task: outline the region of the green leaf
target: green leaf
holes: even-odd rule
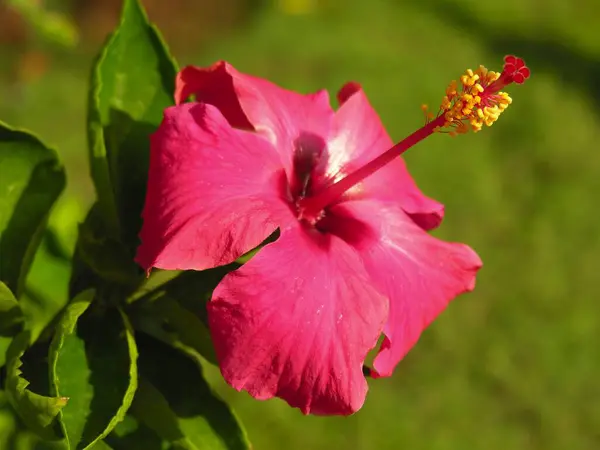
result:
[[[12,341],[12,337],[0,336],[0,368],[4,367],[4,366],[6,362],[6,354],[9,347]]]
[[[138,0],[125,0],[120,23],[99,55],[92,72],[88,117],[88,132],[92,175],[96,188],[102,212],[112,236],[130,244],[130,251],[136,246],[138,233],[141,223],[140,213],[144,202],[149,158],[149,135],[155,130],[162,119],[164,109],[173,104],[174,84],[177,70],[176,63],[169,54],[159,32],[148,20]]]
[[[18,301],[23,312],[26,329],[30,331],[30,336],[32,343],[38,340],[44,331],[51,331],[47,328],[57,317],[69,301],[68,288],[68,282],[70,275],[70,264],[63,259],[56,259],[47,251],[47,247],[43,243],[37,251],[27,279],[25,291]]]
[[[131,327],[126,316],[119,310],[111,309],[101,313],[90,306],[95,294],[93,290],[85,290],[67,308],[57,327],[55,337],[50,348],[50,368],[51,384],[57,396],[65,396],[71,399],[68,405],[61,411],[60,420],[62,428],[71,449],[88,449],[107,436],[124,417],[131,404],[137,385],[137,351]]]
[[[17,428],[17,419],[15,416],[4,391],[0,391],[0,448],[9,448],[10,442]]]
[[[116,283],[128,287],[132,290],[143,281],[143,271],[133,260],[129,253],[120,242],[111,237],[102,217],[99,203],[95,203],[90,210],[84,222],[80,227],[77,245],[77,255],[84,264],[98,277],[103,280]]]
[[[235,262],[228,265],[202,271],[192,271],[194,270],[180,272],[175,278],[169,280],[145,295],[136,299],[140,304],[155,301],[165,295],[173,298],[178,301],[181,305],[195,314],[207,325],[206,310],[206,303],[210,300],[213,291],[226,274],[242,266]]]
[[[210,362],[216,365],[216,357],[210,335],[207,327],[199,317],[180,305],[175,299],[164,294],[158,299],[139,308],[135,308],[131,315],[134,328],[143,331],[152,336],[193,357],[201,356]]]
[[[6,284],[0,281],[0,335],[7,335],[11,336],[17,333],[16,329],[23,323],[23,316],[19,304],[11,291]]]
[[[0,179],[0,256],[0,278],[20,299],[24,286],[24,281],[44,231],[51,208],[65,186],[65,174],[54,150],[47,147],[34,136],[26,132],[14,129],[0,122],[0,165],[2,172]]]
[[[148,277],[144,277],[144,279],[133,293],[126,299],[126,303],[133,303],[140,299],[146,299],[154,297],[163,287],[167,283],[178,277],[183,272],[176,270],[169,270],[153,269]]]
[[[112,433],[108,435],[105,441],[110,447],[113,450],[178,450],[169,445],[169,443],[160,438],[155,431],[140,422],[129,413],[125,417],[123,421],[116,426]]]
[[[140,333],[138,337],[140,353],[140,386],[133,403],[131,411],[134,416],[148,427],[152,429],[162,438],[172,444],[172,448],[189,450],[212,449],[249,449],[250,445],[245,432],[234,414],[223,400],[217,397],[205,380],[199,362],[195,362],[153,338]]]
[[[3,367],[6,361],[6,352],[12,340],[12,336],[16,335],[20,331],[23,320],[23,315],[19,304],[10,289],[4,283],[0,281],[0,367]]]
[[[95,449],[93,450],[113,450],[106,442],[101,440],[101,441],[96,442],[96,443],[93,448]]]
[[[152,336],[193,357],[200,355],[208,361],[214,363],[216,359],[211,339],[209,334],[206,313],[206,303],[210,298],[214,289],[224,276],[231,271],[239,267],[237,263],[227,265],[204,271],[160,272],[151,276],[155,276],[164,283],[155,280],[148,283],[153,289],[143,285],[128,300],[132,303],[128,310],[135,328]],[[145,292],[140,296],[140,290]]]
[[[5,391],[0,391],[0,449],[5,450],[67,450],[63,441],[54,441],[44,440],[27,429],[19,419],[9,402]]]
[[[72,258],[76,244],[77,234],[79,224],[83,221],[86,211],[81,203],[75,197],[63,196],[57,203],[53,210],[44,239],[49,254],[56,258],[69,262]]]
[[[276,240],[279,235],[278,230],[268,237],[260,246],[244,255],[235,262],[225,266],[203,271],[153,271],[150,277],[126,300],[130,305],[128,311],[132,319],[134,327],[183,352],[194,358],[201,356],[208,361],[216,364],[216,358],[211,338],[208,329],[206,313],[206,304],[210,299],[214,289],[226,274],[240,267],[241,263],[248,260],[265,245]]]
[[[35,393],[28,389],[29,382],[22,375],[22,358],[30,344],[30,336],[29,331],[24,331],[14,338],[7,352],[6,383],[6,393],[11,404],[26,425],[32,430],[41,436],[48,439],[57,439],[52,427],[53,421],[62,408],[67,404],[68,399],[60,396],[50,397]]]

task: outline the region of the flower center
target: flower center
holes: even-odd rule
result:
[[[323,216],[325,208],[337,202],[344,193],[392,161],[413,146],[435,132],[447,133],[451,136],[467,133],[470,129],[477,133],[484,125],[491,126],[512,101],[508,94],[499,91],[511,83],[522,84],[530,75],[530,71],[521,58],[510,55],[504,58],[504,65],[502,73],[492,72],[481,66],[475,71],[469,69],[460,78],[460,83],[452,81],[448,87],[437,114],[429,113],[426,105],[422,106],[425,116],[425,125],[417,130],[382,154],[350,174],[336,182],[330,184],[314,194],[299,198],[297,205],[299,219],[315,223]]]

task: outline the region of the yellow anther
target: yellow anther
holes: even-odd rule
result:
[[[461,134],[464,134],[468,132],[468,127],[465,122],[461,122],[457,128],[456,131]]]
[[[449,84],[448,89],[456,90],[458,86],[458,82],[457,84],[456,80],[452,80]]]
[[[454,79],[449,85],[446,90],[446,94],[448,97],[452,97],[457,94],[457,83]]]
[[[500,77],[500,73],[489,71],[483,65],[474,71],[469,68],[459,79],[459,83],[455,80],[448,85],[441,103],[441,109],[445,122],[443,127],[437,131],[446,131],[452,136],[465,133],[470,129],[476,132],[481,130],[484,125],[491,126],[512,101],[508,94],[501,92],[494,92],[486,94],[486,88]],[[427,120],[431,120],[429,115]]]
[[[421,107],[425,117],[425,122],[428,123],[435,118],[435,114],[429,111],[428,105],[424,104],[422,104]]]
[[[451,104],[450,100],[449,100],[448,96],[444,96],[442,101],[441,108],[444,110],[446,110],[450,108]]]
[[[443,97],[438,117],[442,116],[445,124],[441,127],[437,127],[433,130],[446,132],[451,136],[466,133],[470,130],[478,133],[484,126],[491,126],[513,101],[506,92],[497,92],[496,88],[488,89],[502,74],[487,69],[483,66],[479,66],[476,70],[467,69],[460,77],[458,83],[455,79],[449,84]],[[433,115],[423,106],[426,116],[427,123],[434,120]]]
[[[493,71],[489,71],[486,78],[488,82],[488,84],[491,83],[499,78],[500,75],[501,74]]]

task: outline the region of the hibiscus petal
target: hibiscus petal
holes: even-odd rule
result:
[[[269,142],[254,133],[233,129],[215,106],[197,103],[188,103],[166,109],[163,123],[151,138],[151,148],[148,187],[143,215],[144,221],[140,236],[142,243],[138,249],[136,261],[147,270],[153,267],[164,269],[192,269],[201,270],[231,262],[258,245],[279,226],[294,218],[283,197],[282,180],[284,176],[279,157]]]
[[[275,147],[279,150],[287,172],[291,177],[292,165],[292,157],[297,148],[297,139],[303,134],[314,135],[326,140],[329,133],[334,113],[330,106],[328,93],[324,90],[308,95],[303,95],[282,88],[266,80],[241,73],[228,63],[220,61],[207,68],[188,66],[177,75],[175,99],[177,103],[183,102],[192,94],[196,96],[196,100],[215,105],[223,114],[234,128],[252,128],[269,139]]]
[[[227,275],[216,289],[208,306],[210,328],[223,376],[230,385],[238,390],[246,390],[257,399],[280,397],[306,414],[350,414],[362,407],[368,387],[362,371],[365,356],[376,344],[387,316],[387,299],[371,286],[356,252],[340,238],[297,225],[283,231],[279,240],[266,246],[251,260],[238,270]]]
[[[476,271],[482,266],[481,260],[473,250],[464,244],[448,243],[430,236],[413,222],[401,209],[391,203],[365,200],[343,202],[332,209],[327,225],[330,232],[336,233],[358,250],[373,284],[383,293],[389,297],[390,303],[389,319],[384,330],[386,337],[374,362],[375,376],[390,376],[396,365],[416,343],[421,333],[445,308],[450,301],[459,294],[474,289]],[[354,226],[361,233],[353,232],[348,228],[347,223],[357,220],[362,223],[362,228]]]
[[[334,127],[335,132],[328,144],[329,162],[326,174],[328,178],[337,179],[357,169],[392,147],[393,143],[383,126],[377,114],[372,107],[360,85],[356,83],[347,83],[340,91],[338,95],[341,105],[335,116]],[[383,200],[390,200],[396,202],[423,228],[430,229],[437,227],[443,218],[444,208],[442,204],[424,195],[418,188],[409,173],[401,156],[364,181],[353,194]]]
[[[207,68],[200,68],[192,66],[188,66],[184,68],[177,74],[175,94],[175,101],[178,105],[184,102],[192,95],[196,95],[196,101],[211,104],[217,107],[233,127],[245,129],[253,129],[252,125],[249,121],[241,107],[237,94],[234,88],[233,78],[229,75],[227,70],[229,66],[226,62],[218,62]]]

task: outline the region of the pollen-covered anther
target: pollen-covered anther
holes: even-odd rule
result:
[[[425,123],[427,124],[432,121],[435,117],[435,114],[430,111],[429,112],[428,105],[422,103],[421,108],[424,114],[425,119]]]
[[[447,132],[452,136],[466,133],[470,130],[476,132],[481,130],[483,126],[491,126],[512,101],[508,94],[499,90],[512,83],[521,84],[530,76],[530,71],[522,59],[514,56],[506,56],[502,73],[490,71],[482,65],[474,71],[469,69],[459,78],[459,82],[453,81],[449,84],[442,100],[438,117],[442,116],[444,120],[444,127],[436,128],[436,132]],[[427,119],[428,124],[432,119]]]

